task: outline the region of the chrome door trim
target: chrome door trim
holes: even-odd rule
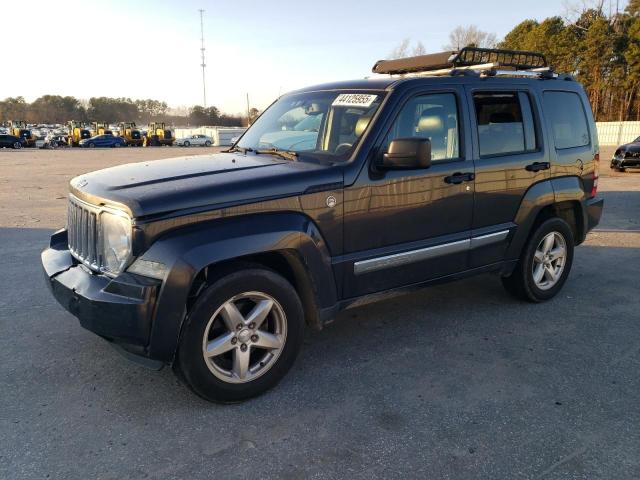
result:
[[[476,248],[495,243],[505,240],[509,234],[509,230],[501,231],[484,235],[473,237],[471,239],[471,244],[470,248]]]
[[[474,237],[467,239],[395,254],[359,261],[354,263],[354,274],[359,275],[376,271],[388,268],[396,267],[428,259],[465,251],[499,242],[505,240],[509,234],[509,230],[505,230],[498,232]]]
[[[471,239],[465,239],[458,241],[434,246],[390,255],[362,261],[354,263],[354,274],[359,275],[364,273],[368,273],[382,269],[395,267],[453,253],[461,252],[469,249]]]

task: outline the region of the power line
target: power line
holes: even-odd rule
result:
[[[200,14],[201,32],[201,63],[202,71],[203,93],[203,107],[206,108],[206,92],[205,71],[206,64],[205,61],[205,51],[204,36],[203,19],[203,15],[205,10],[199,9]]]

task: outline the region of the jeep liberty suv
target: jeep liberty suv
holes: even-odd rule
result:
[[[128,355],[152,366],[171,365],[182,380],[199,395],[212,401],[235,402],[260,394],[277,383],[291,367],[300,348],[305,325],[319,330],[343,309],[395,293],[484,272],[496,272],[508,292],[523,300],[542,302],[558,294],[571,270],[574,248],[599,221],[604,201],[597,197],[599,150],[594,120],[583,88],[569,76],[554,73],[540,54],[467,48],[460,51],[376,63],[374,78],[322,85],[289,93],[276,100],[226,153],[123,165],[79,176],[70,181],[67,227],[55,233],[41,257],[47,282],[55,298],[87,328],[110,342]]]

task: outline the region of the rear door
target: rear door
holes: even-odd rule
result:
[[[525,193],[533,184],[548,179],[550,166],[543,137],[536,91],[525,84],[502,85],[498,88],[492,88],[468,86],[467,91],[472,120],[476,181],[472,234],[474,238],[470,256],[470,268],[478,267],[503,261],[510,236],[517,226],[513,223]]]

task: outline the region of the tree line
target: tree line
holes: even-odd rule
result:
[[[61,124],[71,120],[91,122],[92,121],[112,123],[120,121],[134,121],[141,124],[146,124],[150,122],[164,122],[175,125],[194,125],[239,126],[246,125],[246,118],[222,113],[215,107],[204,108],[200,106],[193,106],[186,115],[176,115],[171,113],[166,102],[150,99],[141,99],[98,97],[92,97],[86,102],[71,96],[45,95],[29,103],[22,97],[10,97],[0,102],[0,123],[9,120],[23,120],[29,123],[38,124]]]
[[[612,13],[606,12],[603,0],[599,0],[584,7],[571,9],[566,15],[547,18],[542,21],[526,20],[517,25],[500,42],[493,33],[484,32],[473,25],[457,27],[449,36],[449,44],[444,46],[445,50],[458,50],[465,46],[491,47],[542,52],[556,72],[572,74],[585,88],[597,121],[622,121],[631,120],[640,121],[640,0],[631,0],[623,11]],[[406,39],[391,54],[391,58],[421,54],[426,50],[420,41],[413,49]]]

